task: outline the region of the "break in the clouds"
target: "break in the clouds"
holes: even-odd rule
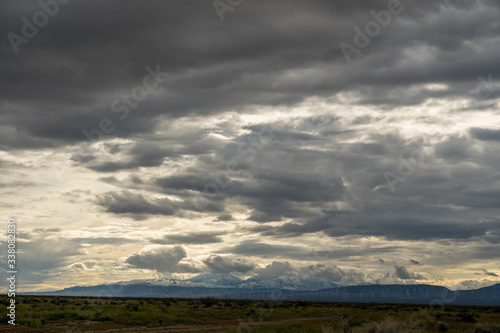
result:
[[[46,1],[0,2],[0,29],[3,37],[0,52],[0,188],[5,221],[13,215],[18,219],[22,287],[28,290],[60,288],[74,283],[91,284],[159,275],[185,277],[206,272],[261,278],[291,274],[329,280],[342,285],[365,283],[433,283],[452,287],[471,288],[498,282],[500,239],[500,119],[498,113],[500,90],[500,6],[491,0],[405,1],[244,1],[232,10],[221,12],[209,1],[105,1]],[[52,8],[45,25],[40,12]]]

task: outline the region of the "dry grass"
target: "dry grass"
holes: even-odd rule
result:
[[[500,333],[500,324],[495,324],[489,323],[487,324],[478,324],[474,329],[474,333]]]
[[[386,317],[383,321],[379,322],[366,324],[360,327],[353,330],[353,333],[400,333],[404,331],[405,327],[405,323],[391,317]]]

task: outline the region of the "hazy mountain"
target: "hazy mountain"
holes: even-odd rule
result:
[[[230,274],[202,274],[192,278],[185,280],[194,283],[204,285],[224,287],[235,287],[240,285],[244,282],[241,279]]]
[[[500,283],[496,285],[475,290],[464,290],[452,291],[444,287],[428,285],[377,285],[353,286],[314,291],[304,291],[290,292],[284,291],[283,299],[296,299],[312,301],[365,302],[400,303],[426,303],[438,305],[447,304],[493,305],[500,305]]]
[[[202,274],[186,280],[175,279],[159,280],[135,280],[123,282],[119,282],[120,285],[139,284],[147,284],[159,286],[194,287],[217,287],[221,288],[236,287],[243,289],[262,289],[266,290],[270,289],[291,290],[318,290],[338,287],[337,284],[325,280],[311,279],[303,279],[291,276],[282,276],[274,277],[256,276],[243,280],[230,274]]]
[[[339,286],[334,283],[326,281],[321,280],[309,279],[301,279],[293,277],[288,276],[272,277],[268,277],[256,276],[248,279],[244,281],[241,287],[252,289],[267,289],[300,290],[317,290],[331,288],[335,288]]]
[[[79,286],[51,292],[25,293],[30,294],[78,296],[150,297],[194,298],[209,297],[235,299],[286,300],[295,300],[341,302],[377,302],[384,303],[449,304],[500,305],[500,284],[475,290],[468,290],[452,291],[444,287],[428,285],[371,285],[340,287],[325,289],[309,290],[291,289],[290,286],[298,286],[290,281],[273,279],[269,281],[259,280],[243,281],[231,275],[205,274],[191,279],[191,281],[175,280],[162,281],[158,280],[140,280],[110,284],[83,287]]]

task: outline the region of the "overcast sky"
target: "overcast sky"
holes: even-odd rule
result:
[[[242,277],[292,274],[329,279],[344,285],[364,283],[430,283],[456,288],[474,288],[500,282],[500,203],[500,5],[495,0],[406,0],[218,1],[62,1],[42,8],[37,1],[0,1],[0,29],[3,36],[0,51],[0,204],[6,226],[9,216],[18,220],[19,274],[20,290],[42,290],[141,278],[185,278],[206,272],[229,273]]]

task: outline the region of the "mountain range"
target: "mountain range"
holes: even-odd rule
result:
[[[203,274],[187,280],[174,279],[160,280],[137,280],[90,286],[77,286],[55,291],[23,293],[33,295],[88,296],[131,297],[144,297],[195,298],[210,297],[228,299],[272,300],[293,300],[339,302],[362,302],[430,304],[495,305],[500,305],[500,284],[474,290],[464,290],[452,291],[444,287],[423,284],[417,285],[371,285],[341,286],[323,281],[301,280],[288,277],[268,278],[251,278],[244,280],[229,274]]]

